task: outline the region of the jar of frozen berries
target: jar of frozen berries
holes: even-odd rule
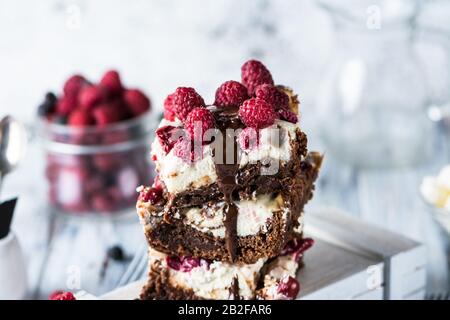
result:
[[[137,196],[136,187],[140,185],[148,185],[152,179],[149,157],[149,145],[153,122],[151,116],[149,99],[141,90],[124,88],[116,71],[108,71],[97,84],[93,84],[80,75],[71,76],[66,82],[62,93],[58,96],[49,92],[39,107],[38,133],[45,153],[45,173],[48,184],[48,201],[57,212],[70,213],[79,215],[100,214],[116,214],[126,212],[135,205]]]

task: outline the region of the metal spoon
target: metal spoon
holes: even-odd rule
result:
[[[13,171],[23,157],[26,147],[27,140],[26,137],[26,130],[22,124],[10,116],[5,116],[0,122],[0,190],[3,179],[9,172]]]

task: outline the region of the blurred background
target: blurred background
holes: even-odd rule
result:
[[[192,86],[209,102],[213,101],[215,90],[223,82],[230,79],[239,80],[241,64],[250,58],[260,59],[270,69],[276,83],[288,85],[298,93],[301,103],[301,123],[309,138],[309,149],[325,152],[326,160],[313,201],[308,206],[334,206],[366,221],[403,234],[427,245],[427,291],[444,292],[449,289],[448,264],[448,234],[433,218],[433,208],[421,199],[420,186],[424,176],[437,174],[450,160],[449,100],[450,88],[450,1],[329,1],[263,0],[259,1],[139,0],[126,2],[117,0],[77,1],[48,0],[42,1],[0,0],[0,116],[10,114],[30,128],[35,127],[37,108],[47,91],[59,92],[69,75],[80,73],[96,82],[109,69],[119,70],[124,84],[142,89],[151,99],[153,120],[162,109],[164,98],[178,86]],[[24,162],[3,181],[1,199],[19,195],[19,200],[12,228],[20,238],[27,264],[31,297],[44,298],[53,290],[77,287],[80,272],[83,289],[99,294],[114,288],[116,279],[124,272],[125,264],[108,259],[107,249],[119,245],[125,256],[132,255],[143,239],[136,217],[127,218],[125,222],[109,221],[98,222],[65,219],[56,222],[49,217],[46,197],[45,156],[41,145],[32,137]]]

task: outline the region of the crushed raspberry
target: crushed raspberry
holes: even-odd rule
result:
[[[214,128],[214,118],[211,112],[205,108],[196,108],[190,112],[186,119],[185,124],[185,129],[188,133],[191,139],[198,139],[198,141],[203,141],[203,136],[208,129]]]
[[[74,111],[69,115],[68,120],[68,124],[71,126],[80,127],[89,126],[93,124],[94,120],[90,114],[83,110],[79,109]]]
[[[164,101],[164,117],[165,119],[170,121],[174,121],[175,119],[176,114],[173,105],[173,98],[174,94],[169,94]]]
[[[235,106],[237,107],[248,98],[247,89],[244,85],[236,81],[227,81],[220,86],[216,91],[215,96],[215,100],[214,105],[220,107]]]
[[[166,258],[166,262],[169,267],[174,270],[184,272],[190,272],[191,270],[200,266],[205,266],[206,268],[210,268],[209,267],[210,262],[206,260],[198,258],[190,257],[167,256]]]
[[[163,198],[163,194],[162,189],[151,187],[145,189],[141,191],[139,195],[139,199],[144,202],[150,202],[151,204],[155,204],[159,203],[162,199]]]
[[[247,87],[248,94],[251,96],[253,95],[257,86],[263,84],[275,84],[270,73],[266,67],[259,61],[255,60],[248,60],[241,68],[241,81],[243,85]]]
[[[123,88],[120,78],[119,73],[115,70],[110,70],[105,73],[100,81],[100,85],[108,89],[109,92],[114,95],[118,95],[122,92]]]
[[[202,158],[202,146],[197,144],[192,141],[188,139],[182,138],[177,141],[174,146],[174,155],[181,159],[185,162],[190,164]]]
[[[286,244],[281,253],[281,255],[293,255],[294,259],[298,262],[303,255],[304,252],[313,246],[314,242],[315,241],[311,238],[303,238],[305,239],[294,238]]]
[[[77,74],[76,74],[67,79],[63,87],[63,91],[65,95],[70,96],[76,97],[82,88],[88,84],[87,80],[82,76]]]
[[[160,127],[156,132],[156,136],[165,153],[169,153],[173,148],[176,142],[182,137],[183,133],[181,129],[173,126],[168,125],[166,126]]]
[[[56,291],[49,296],[50,301],[51,300],[76,300],[75,296],[70,292]]]
[[[205,103],[203,99],[193,88],[187,87],[178,87],[171,98],[173,98],[172,105],[177,117],[182,121],[184,121],[192,110],[199,107],[205,107]]]
[[[105,96],[105,92],[103,88],[99,86],[93,85],[89,86],[87,86],[82,89],[78,97],[79,103],[81,108],[85,109],[83,110],[88,110],[92,108],[103,100]]]
[[[182,260],[181,266],[180,267],[180,271],[185,272],[190,272],[192,269],[200,266],[200,259],[198,258],[188,257],[184,257]]]
[[[278,109],[277,112],[281,120],[284,120],[294,124],[298,122],[298,116],[293,112],[287,109]]]
[[[258,129],[266,128],[274,123],[277,115],[272,105],[263,100],[256,98],[252,98],[247,100],[240,106],[239,111],[239,115],[242,121],[246,126]]]
[[[92,112],[96,125],[102,127],[100,126],[105,126],[112,123],[120,121],[122,117],[122,113],[121,110],[114,105],[106,104],[102,104],[95,108]]]
[[[68,95],[63,97],[57,102],[56,106],[56,110],[57,114],[65,116],[76,109],[77,107],[77,101],[76,97],[71,95]]]
[[[255,92],[255,97],[263,100],[267,102],[273,106],[275,110],[282,109],[289,109],[289,96],[284,92],[280,90],[276,87],[270,84],[263,84],[256,87]]]
[[[146,112],[150,109],[150,101],[148,97],[141,91],[137,89],[129,89],[124,92],[124,99],[125,103],[132,114],[136,117]]]
[[[254,149],[257,148],[260,142],[260,138],[259,133],[256,129],[250,127],[246,127],[248,128],[243,129],[239,135],[238,138],[238,142],[240,146],[241,149],[245,151],[249,151]]]
[[[300,290],[300,285],[298,281],[294,278],[290,276],[283,279],[282,279],[278,285],[277,289],[277,293],[278,293],[284,296],[289,299],[295,299],[297,296]]]

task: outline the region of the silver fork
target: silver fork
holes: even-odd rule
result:
[[[144,276],[147,269],[147,263],[148,259],[147,254],[147,246],[144,242],[139,248],[126,270],[122,276],[117,283],[116,287],[121,287],[129,283],[136,281],[140,279]]]
[[[425,298],[425,300],[450,300],[450,292],[442,292],[444,293],[431,294],[427,294]]]

